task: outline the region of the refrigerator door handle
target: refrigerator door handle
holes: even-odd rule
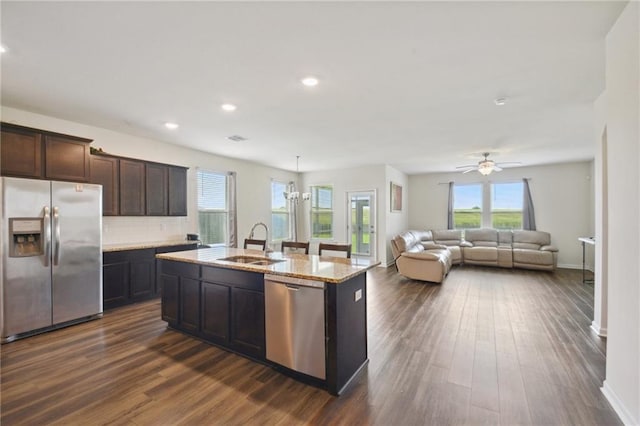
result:
[[[53,263],[56,267],[59,263],[60,251],[60,228],[59,215],[59,211],[58,207],[53,207],[53,215],[54,237],[54,246]]]
[[[44,225],[44,266],[47,267],[50,265],[51,251],[51,231],[50,210],[48,206],[43,207],[44,213],[43,217]]]

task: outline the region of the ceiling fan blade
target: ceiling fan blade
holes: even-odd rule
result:
[[[502,168],[494,165],[493,170],[494,171],[499,172],[503,170]]]
[[[478,166],[475,164],[471,165],[467,165],[461,166],[457,166],[456,169],[471,168],[475,168]]]
[[[495,164],[501,166],[510,165],[520,165],[523,163],[519,162],[500,162]]]
[[[472,168],[470,169],[469,169],[463,172],[463,174],[469,173],[470,172],[478,170],[476,168]]]

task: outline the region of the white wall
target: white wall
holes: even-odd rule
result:
[[[596,241],[594,249],[595,254],[594,305],[594,317],[591,327],[599,336],[607,336],[608,294],[608,217],[607,206],[608,202],[607,167],[606,116],[606,94],[603,93],[594,104],[595,119],[594,132],[594,139],[596,143],[596,157],[594,163],[594,233]]]
[[[271,223],[271,178],[284,182],[297,181],[297,173],[271,168],[245,161],[218,156],[157,141],[124,134],[104,129],[32,113],[7,107],[2,107],[2,121],[62,133],[93,139],[92,147],[100,148],[111,154],[189,167],[188,176],[188,217],[105,217],[103,221],[103,243],[149,242],[176,239],[184,239],[187,232],[198,232],[196,186],[196,168],[200,167],[216,171],[237,171],[238,242],[248,236],[251,226],[257,222]]]
[[[594,208],[591,193],[591,185],[592,161],[539,166],[510,168],[486,177],[474,172],[465,174],[459,173],[440,173],[413,175],[409,176],[409,229],[446,229],[447,223],[448,187],[447,182],[452,181],[456,183],[505,182],[519,181],[523,178],[531,178],[529,183],[534,206],[537,229],[551,233],[552,243],[559,248],[558,263],[561,267],[582,268],[582,252],[578,237],[592,235],[592,212]]]
[[[389,266],[394,260],[391,250],[390,241],[395,235],[409,229],[409,217],[411,207],[409,197],[410,190],[409,177],[405,174],[390,166],[386,166],[385,170],[386,174],[386,181],[385,186],[386,190],[385,199],[385,212],[387,216],[385,233],[382,234],[382,229],[380,235],[386,236],[385,243],[386,257],[382,264]],[[391,182],[402,185],[403,189],[402,212],[391,212]]]
[[[606,72],[608,201],[608,234],[609,238],[608,269],[608,328],[606,370],[606,378],[602,390],[625,424],[640,425],[640,218],[640,131],[639,127],[640,105],[640,6],[638,2],[629,2],[607,36],[606,43]]]
[[[311,172],[303,173],[301,177],[302,183],[300,191],[309,191],[310,186],[317,185],[332,185],[334,194],[333,207],[334,211],[333,242],[344,243],[350,240],[347,235],[347,192],[354,191],[375,190],[377,209],[376,228],[378,233],[377,252],[378,259],[384,264],[386,252],[384,237],[383,239],[386,220],[385,211],[386,206],[385,201],[386,197],[385,188],[385,166],[378,165],[357,168]],[[304,202],[300,210],[299,223],[300,233],[299,240],[310,240],[310,207],[309,202]],[[311,253],[317,253],[317,241],[312,241]]]

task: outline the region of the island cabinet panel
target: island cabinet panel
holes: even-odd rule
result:
[[[231,306],[232,316],[231,345],[239,351],[250,355],[256,357],[262,358],[266,356],[264,316],[264,292],[260,292],[237,287],[232,289],[232,301]]]
[[[160,279],[162,290],[162,299],[161,303],[162,307],[161,312],[161,318],[172,326],[178,326],[179,301],[180,291],[179,292],[180,282],[180,277],[172,275],[161,274]]]
[[[182,328],[196,333],[200,328],[200,281],[196,279],[181,277],[180,280],[180,304],[179,323]]]
[[[1,134],[1,154],[0,152],[2,175],[31,178],[39,178],[43,176],[42,153],[43,155],[42,135],[33,131],[20,128],[15,128],[8,126],[3,123]]]
[[[120,215],[125,216],[140,216],[145,215],[145,163],[138,161],[120,159],[119,179],[120,183],[119,189],[120,199]]]
[[[54,135],[46,135],[44,139],[45,141],[45,175],[47,179],[70,181],[89,182],[90,178],[89,143],[84,140],[77,140],[66,137]]]
[[[167,189],[168,183],[168,167],[164,165],[158,164],[146,163],[146,215],[155,216],[168,216],[168,193]]]
[[[170,166],[168,169],[168,216],[187,216],[187,168]]]
[[[103,216],[114,216],[119,215],[119,162],[117,158],[104,156],[91,155],[90,165],[91,171],[91,176],[90,183],[99,184],[103,186],[102,194],[103,204]]]
[[[200,304],[199,285],[200,267],[197,265],[163,260],[159,260],[160,264],[159,269],[161,272],[159,279],[162,287],[162,319],[168,322],[172,326],[191,333],[196,333],[199,328]]]
[[[328,338],[327,363],[327,387],[332,394],[339,395],[356,374],[368,361],[367,348],[367,331],[366,308],[367,299],[366,284],[366,274],[361,274],[339,284],[327,286],[327,334]],[[356,294],[360,294],[360,299],[356,300]]]
[[[225,285],[212,283],[202,281],[202,305],[201,310],[202,316],[201,320],[202,334],[208,339],[215,343],[229,345],[229,329],[230,295],[231,288]]]

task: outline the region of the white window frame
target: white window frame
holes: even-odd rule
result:
[[[524,187],[522,180],[508,180],[510,181],[494,182],[489,182],[489,193],[490,197],[489,201],[490,211],[489,209],[488,227],[493,228],[493,217],[494,209],[493,202],[495,190],[495,185],[515,184],[519,184]],[[506,230],[522,230],[522,226],[524,221],[522,216],[524,211],[523,198],[521,198],[520,203],[521,203],[520,210],[520,228],[500,228]],[[521,189],[524,191],[524,188]]]
[[[202,232],[200,228],[200,212],[225,213],[224,234],[224,242],[214,243],[208,244],[213,247],[222,246],[227,246],[229,242],[229,185],[228,172],[223,172],[198,168],[197,170],[196,183],[197,192],[200,188],[200,174],[203,173],[221,176],[224,178],[225,198],[225,209],[209,209],[207,208],[201,209],[198,201],[199,197],[198,193],[196,198],[198,215],[198,229],[202,240]]]
[[[309,227],[310,240],[317,241],[332,241],[334,237],[335,233],[334,226],[335,228],[335,212],[334,208],[335,202],[335,193],[333,184],[317,184],[309,186],[311,195],[310,204],[310,229]],[[317,193],[316,188],[331,188],[331,207],[329,211],[331,215],[331,234],[327,237],[318,237],[314,236],[314,211],[319,210],[319,209],[314,210],[314,202],[316,194]],[[325,213],[328,211],[324,211]]]
[[[454,205],[453,209],[454,223],[454,229],[458,230],[475,229],[479,229],[484,227],[485,221],[485,195],[484,197],[485,187],[482,182],[471,182],[469,183],[454,184]],[[480,188],[480,223],[479,228],[460,228],[455,226],[456,221],[455,216],[456,216],[455,199],[455,188],[464,186],[479,186]]]
[[[282,192],[286,192],[289,185],[288,183],[272,179],[271,184],[271,228],[272,230],[271,234],[271,238],[272,242],[278,242],[292,239],[291,232],[291,215],[290,202],[285,199],[285,211],[274,210],[273,200],[274,192],[274,184],[281,184],[284,188]],[[275,214],[281,215],[282,213],[286,214],[286,236],[280,238],[276,238],[275,233],[275,228],[273,224],[273,219]]]

